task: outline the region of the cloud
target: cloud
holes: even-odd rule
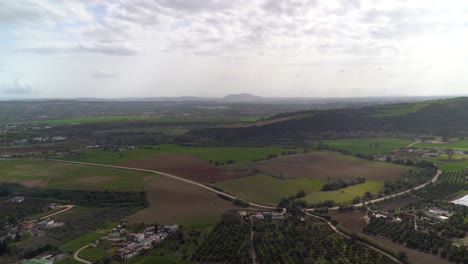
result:
[[[93,78],[117,78],[119,75],[116,73],[111,71],[100,69],[96,70],[91,74],[92,79]]]
[[[75,50],[79,52],[83,52],[100,53],[110,55],[128,56],[132,56],[137,54],[137,51],[124,45],[120,44],[82,44]]]
[[[32,94],[33,90],[31,86],[27,83],[21,80],[15,80],[14,82],[8,83],[4,83],[0,84],[0,93],[2,94],[17,95],[21,95]]]
[[[155,0],[160,6],[172,9],[184,11],[198,12],[201,11],[217,11],[227,9],[233,7],[236,1],[232,0],[195,0],[197,1],[189,0]]]
[[[316,4],[316,0],[267,0],[260,6],[263,10],[276,15],[283,15],[294,16],[301,12],[306,12],[308,8],[314,7]]]
[[[89,21],[92,17],[86,9],[86,6],[78,1],[63,1],[43,0],[39,1],[25,0],[17,0],[13,1],[0,1],[0,23],[9,24],[53,24],[59,22],[65,22],[70,23],[76,21]]]
[[[28,52],[40,54],[44,55],[62,53],[98,53],[107,55],[124,56],[132,56],[138,54],[137,50],[122,44],[108,43],[103,44],[101,43],[84,43],[74,46],[49,46],[29,47],[25,48],[17,49],[17,51],[24,52]]]

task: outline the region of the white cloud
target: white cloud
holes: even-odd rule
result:
[[[115,78],[119,76],[117,73],[107,70],[101,69],[97,69],[99,70],[95,70],[91,75],[91,77],[96,78]]]
[[[468,3],[460,1],[329,0],[124,0],[120,1],[88,0],[35,1],[31,0],[0,1],[0,24],[3,35],[0,55],[8,66],[8,73],[23,69],[28,80],[34,77],[35,87],[57,91],[61,89],[59,80],[51,81],[51,75],[71,76],[69,82],[61,81],[63,85],[85,82],[78,77],[73,77],[72,69],[87,69],[101,67],[111,73],[120,72],[119,83],[121,92],[131,86],[133,92],[155,96],[154,86],[160,88],[157,92],[173,92],[190,94],[209,93],[222,85],[219,76],[236,76],[236,81],[225,84],[261,91],[272,87],[288,96],[294,90],[308,91],[310,95],[327,95],[328,91],[342,91],[343,96],[349,93],[346,87],[365,86],[359,91],[370,92],[366,87],[391,87],[395,91],[408,92],[408,81],[413,85],[434,86],[454,77],[450,74],[436,75],[419,70],[417,79],[411,80],[409,76],[423,65],[447,65],[445,72],[453,68],[459,73],[468,68],[466,45],[468,41],[467,13]],[[375,68],[382,66],[382,76],[365,77],[366,72],[375,73]],[[302,78],[296,78],[298,65],[307,65],[308,72],[299,73]],[[344,69],[346,73],[362,71],[361,75],[342,74],[340,79],[334,75]],[[39,63],[31,53],[48,56]],[[459,77],[461,82],[468,84],[468,77]],[[133,89],[135,81],[142,87]],[[301,79],[301,84],[288,80]],[[391,73],[394,79],[384,78]],[[267,74],[276,74],[269,79]],[[81,76],[91,74],[84,71]],[[350,64],[356,70],[350,71]],[[213,68],[217,75],[212,74]]]
[[[0,93],[2,94],[17,95],[28,95],[33,93],[33,90],[31,86],[27,83],[21,80],[16,80],[10,83],[4,83],[0,84]]]

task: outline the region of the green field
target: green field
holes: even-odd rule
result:
[[[81,251],[79,255],[80,258],[90,261],[95,262],[107,256],[112,254],[113,253],[109,251],[109,252],[101,248],[97,247],[96,248],[88,247]]]
[[[383,189],[384,183],[377,181],[366,181],[365,183],[345,188],[341,190],[331,191],[320,191],[326,182],[320,180],[307,178],[299,178],[286,180],[282,180],[277,178],[261,174],[217,183],[216,182],[215,186],[222,189],[226,192],[237,196],[242,199],[262,204],[277,205],[281,198],[291,196],[295,194],[300,190],[304,190],[306,194],[305,200],[309,202],[314,203],[326,200],[333,200],[337,202],[348,204],[351,203],[352,199],[358,195],[361,196],[367,191],[375,193]]]
[[[253,117],[244,117],[222,118],[189,118],[191,119],[184,118],[162,119],[154,117],[148,116],[100,116],[98,117],[83,117],[77,118],[55,119],[46,120],[38,122],[40,124],[54,125],[58,125],[76,123],[103,123],[107,122],[130,121],[146,121],[156,123],[218,123],[222,124],[223,123],[251,122],[257,121],[260,117],[255,116]]]
[[[362,196],[368,191],[374,194],[378,193],[380,191],[384,188],[384,182],[368,180],[365,183],[352,186],[343,189],[332,191],[321,191],[308,194],[304,199],[308,202],[315,203],[327,200],[333,200],[336,202],[346,204],[351,204],[352,200],[357,196]]]
[[[86,166],[41,160],[0,160],[0,182],[15,182],[29,186],[43,186],[44,188],[59,189],[105,190],[120,191],[127,191],[144,190],[145,177],[149,175],[148,173],[90,166]]]
[[[153,149],[144,149],[137,147],[135,149],[121,152],[97,150],[97,149],[84,149],[84,155],[76,157],[68,157],[63,159],[83,162],[87,162],[103,164],[113,164],[130,160],[135,160],[154,155],[163,154],[181,154],[192,155],[204,160],[209,161],[211,160],[225,163],[229,160],[234,160],[237,162],[247,162],[255,159],[264,158],[269,154],[275,154],[279,155],[284,151],[289,151],[281,147],[186,147],[173,144],[163,144],[165,145],[145,146]]]
[[[125,262],[125,263],[132,264],[183,264],[190,263],[177,259],[176,257],[164,256],[160,256],[149,255],[145,256],[140,256],[132,258]],[[118,261],[114,261],[110,263],[123,263],[119,261]]]
[[[407,139],[385,138],[357,138],[355,139],[347,139],[331,140],[323,141],[323,143],[328,145],[333,148],[343,150],[350,152],[354,154],[359,153],[363,154],[380,153],[386,153],[405,146],[411,143],[412,141]]]
[[[111,223],[106,226],[106,227],[86,234],[82,236],[72,240],[60,246],[60,250],[74,252],[84,246],[98,239],[102,236],[106,235],[114,226],[115,228],[115,223]]]
[[[418,143],[412,146],[415,146],[413,147],[426,148],[447,149],[467,150],[468,150],[468,140],[459,140],[461,141],[457,141],[446,143]]]

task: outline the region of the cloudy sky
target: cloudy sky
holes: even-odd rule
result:
[[[351,96],[436,95],[468,94],[468,1],[458,0],[267,0],[110,0],[1,0],[0,5],[0,98],[101,97],[147,97],[191,95],[200,96],[223,96],[227,94],[246,92],[266,96],[346,97]]]

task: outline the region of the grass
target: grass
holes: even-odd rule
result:
[[[382,190],[384,186],[384,182],[378,181],[373,181],[369,180],[364,183],[352,186],[343,189],[332,191],[323,191],[311,193],[306,195],[304,199],[308,202],[315,203],[327,200],[333,200],[336,202],[346,204],[351,204],[352,200],[357,196],[361,196],[368,191],[375,194]]]
[[[307,193],[316,192],[320,190],[325,182],[320,180],[307,178],[299,178],[287,180],[283,180],[262,174],[258,174],[252,176],[225,181],[216,183],[215,186],[242,199],[249,201],[253,201],[262,204],[276,205],[282,197],[288,197],[296,194],[299,190],[303,190]]]
[[[53,125],[58,125],[74,123],[101,123],[110,122],[133,121],[146,121],[156,123],[224,123],[247,122],[254,122],[261,118],[256,116],[252,117],[244,117],[222,118],[184,118],[162,119],[157,118],[149,116],[99,116],[97,117],[82,117],[76,118],[54,119],[47,120],[36,122],[40,124]]]
[[[281,198],[290,196],[295,194],[300,190],[304,190],[306,194],[305,200],[312,203],[315,203],[326,200],[333,200],[340,203],[350,204],[357,195],[362,196],[366,191],[376,193],[383,189],[384,183],[380,181],[371,181],[369,180],[362,184],[356,185],[339,190],[333,191],[321,191],[322,187],[325,182],[320,180],[307,178],[299,178],[286,180],[282,180],[277,178],[261,174],[217,183],[214,185],[229,193],[233,194],[242,199],[262,204],[277,205]]]
[[[89,247],[87,248],[86,248],[79,253],[79,257],[86,260],[93,262],[95,262],[111,254],[102,248],[97,247],[95,248]]]
[[[289,151],[281,147],[188,147],[171,144],[163,144],[165,145],[149,146],[153,149],[143,149],[138,147],[133,150],[120,152],[106,151],[94,149],[84,149],[84,155],[76,157],[68,157],[63,159],[83,162],[87,162],[103,164],[113,164],[126,161],[139,159],[158,154],[179,154],[192,155],[204,160],[209,161],[211,160],[225,163],[229,160],[234,160],[237,162],[246,162],[255,159],[265,158],[268,154],[280,154],[284,151]]]
[[[350,139],[328,140],[322,142],[333,148],[347,151],[355,154],[358,153],[364,154],[379,153],[386,153],[405,146],[411,143],[412,141],[407,139],[387,138],[358,138],[354,139]]]
[[[40,160],[2,160],[0,163],[0,181],[7,182],[15,182],[29,186],[42,186],[45,188],[60,189],[106,190],[123,191],[143,190],[145,179],[148,173],[106,168],[79,165]]]
[[[127,261],[126,262],[126,263],[131,264],[183,264],[190,263],[179,259],[177,257],[165,256],[161,256],[147,255],[145,256],[141,256],[135,257]],[[115,261],[111,263],[122,263],[120,262]]]
[[[377,107],[380,111],[380,113],[372,115],[375,116],[399,116],[407,114],[416,112],[421,109],[435,102],[436,101],[424,101],[426,102],[414,103],[393,104],[381,106]]]
[[[414,147],[425,148],[447,149],[467,150],[468,150],[468,140],[460,140],[458,141],[451,142],[445,143],[418,143],[414,145]]]
[[[69,241],[61,246],[60,247],[61,250],[66,251],[74,252],[81,248],[82,247],[98,239],[102,236],[106,235],[110,229],[111,230],[115,225],[115,223],[110,223],[105,227],[86,234],[82,236],[75,239]]]

